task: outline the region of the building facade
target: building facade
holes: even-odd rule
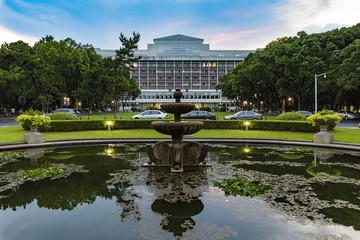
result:
[[[172,94],[176,89],[181,89],[183,93],[183,97],[182,102],[189,102],[193,103],[198,107],[220,107],[229,103],[225,98],[221,96],[221,91],[217,91],[215,87],[218,83],[220,77],[229,72],[249,54],[256,50],[210,50],[209,44],[204,44],[203,39],[181,35],[178,34],[166,37],[154,39],[154,44],[148,44],[147,50],[135,50],[135,56],[141,56],[141,59],[136,63],[131,71],[131,76],[136,79],[136,83],[141,90],[141,94],[135,99],[129,100],[129,107],[134,106],[144,109],[147,107],[160,107],[161,103],[174,101]],[[115,51],[96,49],[99,54],[105,57],[115,57]]]

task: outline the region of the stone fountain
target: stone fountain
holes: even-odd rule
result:
[[[152,122],[153,128],[158,132],[172,136],[172,145],[165,142],[158,142],[153,146],[147,144],[147,153],[150,160],[144,165],[147,166],[171,167],[171,172],[184,172],[184,166],[188,167],[207,166],[206,163],[205,158],[207,154],[207,144],[202,145],[196,142],[188,142],[183,145],[183,136],[192,134],[197,132],[203,127],[203,122],[196,122],[181,121],[181,114],[187,113],[193,110],[195,106],[194,104],[186,103],[181,103],[180,99],[183,96],[179,88],[174,93],[175,103],[166,103],[161,105],[161,108],[168,113],[173,113],[175,121],[158,121]]]

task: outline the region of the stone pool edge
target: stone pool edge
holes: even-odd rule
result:
[[[276,144],[283,145],[295,145],[300,146],[319,147],[336,149],[351,150],[360,151],[360,144],[353,143],[339,142],[334,142],[330,144],[326,144],[314,143],[310,140],[287,139],[265,138],[215,138],[217,137],[204,138],[184,137],[183,142],[195,141],[201,143],[217,144],[234,143],[239,143],[268,144],[272,145]],[[7,150],[30,148],[34,148],[51,147],[57,146],[80,145],[98,144],[117,143],[137,143],[142,144],[151,143],[155,143],[159,141],[171,142],[171,138],[79,138],[75,139],[67,139],[47,140],[46,142],[38,144],[28,144],[24,142],[0,143],[0,151]]]

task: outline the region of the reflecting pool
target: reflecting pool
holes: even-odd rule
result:
[[[147,168],[141,166],[148,160],[145,145],[117,144],[106,145],[66,147],[24,150],[25,156],[0,157],[0,240],[9,240],[108,239],[282,239],[360,239],[360,152],[290,146],[230,145],[209,145],[208,161],[212,168],[189,169],[184,173],[170,173],[169,169]],[[218,188],[213,186],[213,182],[238,177],[249,181],[262,182],[271,187],[266,193],[255,197],[227,196]],[[17,171],[21,169],[35,169],[45,163],[59,166],[64,169],[64,174],[49,179],[26,181],[18,178]]]

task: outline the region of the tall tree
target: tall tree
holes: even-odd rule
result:
[[[119,102],[124,96],[129,94],[131,89],[131,93],[135,98],[139,93],[139,91],[134,91],[137,87],[134,80],[130,80],[130,70],[133,66],[134,63],[138,61],[141,57],[135,57],[134,52],[138,47],[138,43],[140,39],[140,34],[133,32],[133,36],[128,38],[122,33],[120,33],[119,39],[122,45],[119,50],[115,51],[116,55],[114,61],[114,65],[113,63],[114,70],[111,77],[113,84],[112,92],[115,102]],[[115,110],[115,118],[117,118],[117,113],[118,107]]]

